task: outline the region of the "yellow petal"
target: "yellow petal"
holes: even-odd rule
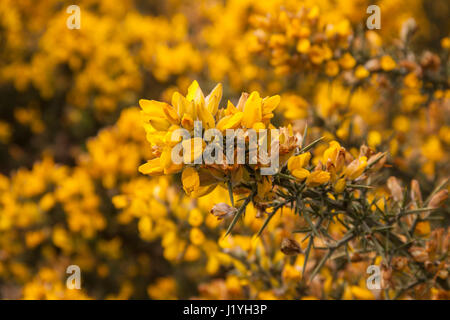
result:
[[[263,114],[264,116],[268,114],[272,113],[273,110],[277,108],[279,104],[281,99],[279,95],[274,95],[276,96],[268,97],[264,98],[262,102],[262,106]]]
[[[180,120],[180,119],[177,112],[175,108],[167,104],[164,104],[163,108],[164,114],[165,114],[167,119],[173,124],[179,124]]]
[[[216,86],[206,98],[205,100],[207,109],[213,116],[216,115],[222,95],[223,90],[222,88],[222,84],[220,83],[216,85]]]
[[[303,168],[308,164],[311,157],[311,153],[307,152],[300,155],[292,157],[288,160],[288,169],[291,173],[294,170]]]
[[[171,124],[166,118],[154,117],[148,117],[144,118],[152,127],[159,131],[164,131],[168,130],[171,125]]]
[[[197,90],[199,87],[199,85],[197,81],[195,79],[191,84],[188,89],[188,94],[186,95],[186,99],[189,101],[193,101]]]
[[[198,118],[202,121],[203,127],[206,129],[214,128],[215,126],[215,121],[213,116],[208,110],[204,104],[198,104],[197,107],[197,114]]]
[[[164,170],[160,163],[160,158],[154,158],[156,159],[149,160],[144,164],[139,167],[139,172],[144,173],[142,174],[154,175],[152,176],[162,175]]]
[[[254,123],[259,122],[261,122],[262,118],[262,100],[260,97],[258,92],[252,92],[252,93],[246,101],[244,105],[244,115],[242,120],[242,124],[247,128],[252,128]]]
[[[298,169],[296,169],[291,172],[292,175],[298,179],[303,180],[309,176],[310,174],[311,173],[307,170],[302,168]]]
[[[189,130],[192,130],[194,126],[194,121],[192,117],[188,114],[187,113],[183,115],[181,122],[182,127],[183,127]]]
[[[325,171],[313,171],[308,177],[306,181],[307,186],[312,187],[318,186],[327,183],[330,179],[330,173]]]
[[[178,92],[174,92],[172,96],[172,105],[176,110],[178,114],[179,115],[183,115],[186,109],[187,100],[186,103],[184,100],[186,99]]]
[[[228,115],[232,115],[238,112],[239,110],[234,106],[232,102],[228,100],[227,107],[225,110],[225,114]]]
[[[197,138],[186,139],[188,140],[183,140],[182,144],[183,150],[183,159],[184,163],[192,163],[198,158],[202,156],[204,149],[206,145],[205,141],[200,137],[195,137]],[[190,154],[188,151],[190,148]]]
[[[164,118],[165,116],[165,112],[164,114],[163,108],[166,103],[153,100],[139,99],[139,104],[145,114],[147,114],[151,116]]]
[[[244,115],[244,113],[242,112],[238,112],[233,115],[229,115],[221,119],[217,124],[217,129],[223,131],[227,129],[234,129],[238,128]]]
[[[188,167],[183,170],[182,175],[182,180],[183,188],[188,195],[198,190],[200,186],[200,180],[199,176],[197,172],[194,168],[190,167]]]

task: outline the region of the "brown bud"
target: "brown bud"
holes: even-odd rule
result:
[[[385,266],[383,266],[382,269],[382,278],[386,281],[387,281],[391,280],[392,276],[392,268]]]
[[[385,289],[387,289],[391,287],[394,287],[394,284],[392,280],[392,268],[388,267],[383,264],[381,270],[381,287]]]
[[[359,158],[360,157],[364,156],[367,157],[368,159],[374,154],[374,150],[367,146],[368,145],[363,144],[360,148]]]
[[[446,189],[444,189],[435,194],[431,199],[428,205],[428,207],[433,208],[439,208],[444,201],[448,198],[448,190]]]
[[[380,157],[382,153],[380,152],[378,152],[370,157],[368,160],[368,166],[370,166],[373,170],[377,171],[381,169],[383,167],[387,160],[387,156],[386,154],[382,157],[374,164],[373,164],[375,160],[376,160]]]
[[[261,218],[264,217],[264,216],[266,212],[267,206],[263,204],[259,203],[255,205],[255,206],[257,210],[255,217],[257,218]]]
[[[214,205],[212,209],[211,208],[210,213],[217,217],[218,220],[220,220],[234,215],[237,211],[237,209],[228,205],[229,204],[223,203],[219,203],[215,205]]]
[[[427,272],[431,273],[435,272],[436,268],[436,266],[430,261],[428,260],[424,262],[424,266]]]
[[[426,51],[423,55],[420,62],[421,66],[425,69],[429,69],[433,71],[437,71],[439,68],[441,63],[440,59],[437,55],[430,52],[431,51]]]
[[[364,66],[369,72],[373,72],[379,70],[380,68],[380,61],[377,59],[371,59],[367,61]]]
[[[356,252],[352,254],[350,259],[352,263],[353,262],[359,262],[363,260],[363,257],[358,253]]]
[[[442,269],[438,271],[437,276],[442,279],[444,280],[447,279],[448,275],[448,270],[444,269]]]
[[[346,159],[345,161],[345,156],[346,152],[345,148],[340,148],[336,156],[335,167],[337,172],[340,172],[343,168],[345,165]]]
[[[437,248],[438,244],[436,240],[437,239],[430,239],[426,244],[426,251],[429,253],[435,253]]]
[[[319,160],[313,171],[322,171],[323,169],[323,165],[321,161]]]
[[[282,240],[281,247],[281,251],[286,255],[296,255],[302,253],[302,251],[299,243],[295,240],[287,238],[285,238]]]
[[[417,203],[420,207],[422,203],[422,197],[420,188],[419,184],[417,180],[413,179],[411,182],[411,199]]]
[[[418,262],[425,262],[428,258],[428,254],[424,248],[420,247],[411,247],[409,250],[409,251],[413,257],[414,260]]]
[[[398,181],[395,177],[392,176],[388,178],[387,182],[387,186],[389,189],[395,201],[399,201],[403,200],[403,194],[402,189],[399,182]]]
[[[399,62],[399,66],[406,69],[410,71],[415,71],[415,70],[420,67],[413,61],[409,60],[402,60]]]
[[[402,42],[406,42],[408,38],[409,37],[415,33],[417,29],[417,25],[416,21],[412,18],[410,18],[404,22],[401,27],[400,32],[400,38]]]
[[[402,270],[407,266],[408,260],[406,257],[398,256],[400,257],[394,257],[392,260],[392,265],[395,270]]]

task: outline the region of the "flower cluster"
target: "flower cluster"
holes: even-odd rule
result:
[[[380,0],[381,29],[368,30],[366,26],[368,0],[342,1],[255,0],[159,1],[80,0],[81,29],[68,29],[64,0],[0,1],[0,299],[449,299],[449,178],[450,114],[448,7],[445,0]],[[66,287],[67,266],[80,266],[82,281],[80,291]],[[373,267],[380,269],[380,287],[375,289],[366,282]]]

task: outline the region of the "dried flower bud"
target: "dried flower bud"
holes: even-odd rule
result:
[[[257,203],[255,206],[257,210],[255,217],[257,218],[261,218],[264,217],[264,216],[266,212],[267,206],[261,203]]]
[[[398,257],[394,257],[392,260],[392,265],[395,270],[402,270],[407,266],[408,260],[406,257],[400,256]]]
[[[415,20],[412,18],[410,18],[404,22],[401,27],[400,34],[400,38],[402,42],[406,42],[407,39],[416,32],[417,28],[417,24]]]
[[[420,207],[422,203],[422,197],[420,188],[419,184],[417,180],[413,179],[411,182],[411,199],[416,202],[417,202]]]
[[[426,244],[426,250],[427,252],[432,254],[436,252],[437,247],[438,243],[437,243],[436,239],[430,239]]]
[[[390,281],[392,278],[392,268],[388,267],[384,265],[382,267],[382,278],[386,281]]]
[[[424,262],[424,266],[427,272],[432,273],[436,272],[436,267],[432,262],[427,260],[427,261]]]
[[[322,171],[323,169],[323,165],[321,161],[319,160],[317,164],[313,170],[314,171]]]
[[[346,160],[345,161],[345,156],[346,152],[345,148],[340,148],[337,154],[335,164],[336,171],[339,172],[344,168]]]
[[[366,145],[364,143],[360,148],[359,158],[360,157],[364,156],[367,157],[368,159],[374,154],[374,150]]]
[[[218,220],[224,219],[234,215],[237,211],[237,209],[228,205],[229,204],[223,203],[219,203],[215,205],[214,205],[210,212],[215,216],[216,216]]]
[[[448,275],[448,270],[444,269],[442,269],[438,271],[437,276],[442,279],[444,280],[447,279]]]
[[[287,238],[285,238],[282,240],[281,247],[281,251],[286,255],[296,255],[302,253],[302,251],[299,243],[295,240]]]
[[[373,72],[379,70],[380,68],[380,61],[377,59],[371,59],[367,61],[364,66],[369,72]]]
[[[431,199],[428,205],[428,207],[433,208],[439,208],[444,201],[448,198],[448,190],[446,189],[444,189],[435,194]]]
[[[411,247],[409,250],[415,261],[420,262],[425,262],[428,258],[428,254],[424,248],[420,247]]]
[[[381,270],[381,286],[383,289],[387,289],[391,287],[395,287],[393,286],[392,275],[392,268],[388,267],[387,266],[383,264]]]
[[[402,189],[398,181],[395,177],[392,176],[388,178],[387,182],[387,186],[389,189],[395,201],[402,201],[403,199],[403,194]]]
[[[404,59],[406,60],[402,60],[399,62],[399,66],[408,70],[409,71],[416,71],[419,67],[414,61],[408,60]]]
[[[378,152],[370,157],[368,160],[368,166],[372,168],[373,170],[377,171],[379,170],[383,167],[387,160],[387,156],[386,154],[380,158],[378,157],[380,157],[382,153],[380,152]],[[373,163],[378,159],[379,159],[374,165]]]
[[[353,262],[359,262],[363,260],[363,257],[358,253],[356,252],[352,254],[350,259],[352,263]]]
[[[430,52],[431,51],[426,51],[423,55],[420,62],[421,66],[425,69],[429,69],[433,71],[438,71],[441,63],[440,59],[437,55]]]

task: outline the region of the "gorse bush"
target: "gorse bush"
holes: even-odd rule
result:
[[[368,30],[365,23],[368,1],[253,1],[146,2],[142,1],[80,1],[81,29],[68,30],[65,1],[49,0],[35,4],[28,1],[3,1],[0,5],[0,155],[0,297],[4,299],[182,299],[449,299],[449,152],[450,138],[449,39],[447,16],[430,8],[426,1],[379,1],[382,29]],[[68,265],[80,266],[82,281],[79,291],[66,287]],[[370,270],[379,270],[378,287],[371,286]],[[445,1],[439,1],[442,9],[450,10]]]

